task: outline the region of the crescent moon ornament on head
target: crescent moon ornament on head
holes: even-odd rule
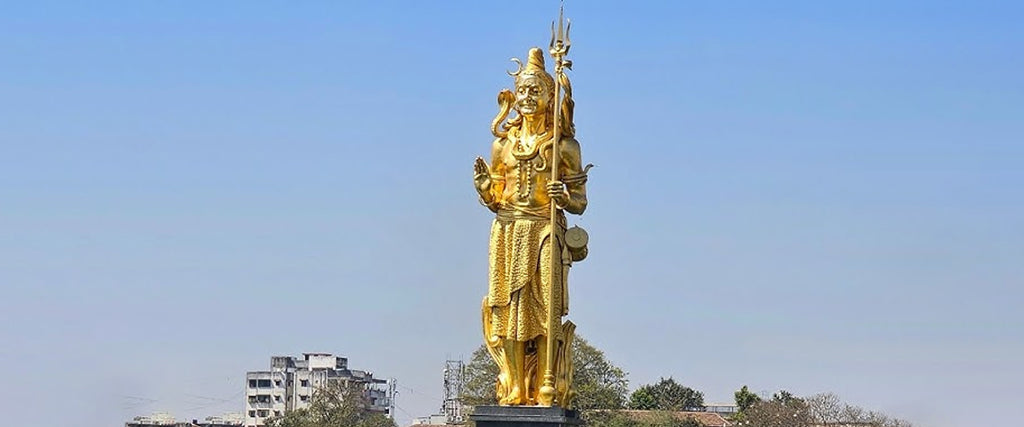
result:
[[[523,69],[523,65],[520,59],[516,58],[511,58],[510,61],[513,62],[517,64],[517,68],[515,72],[510,71],[506,71],[508,75],[513,76],[511,77],[516,77],[521,73]]]

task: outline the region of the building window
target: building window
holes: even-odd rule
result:
[[[281,387],[281,382],[282,384],[281,380],[275,380],[274,383],[276,387]]]
[[[274,399],[276,402],[281,402],[282,400],[280,395],[276,395],[275,394]]]
[[[301,401],[305,402],[308,401],[308,396],[306,395],[300,395],[299,397]]]
[[[248,402],[251,403],[256,403],[257,401],[257,396],[253,395],[249,395],[251,396],[248,396]]]
[[[274,416],[278,417],[282,415],[281,411],[279,411],[275,410],[274,412]]]
[[[308,387],[309,385],[309,380],[305,379],[301,379],[303,380],[300,380],[300,386],[303,387]]]
[[[269,416],[269,410],[261,410],[257,411],[258,416],[262,418],[262,417],[266,417]]]
[[[256,417],[256,412],[255,410],[251,410],[249,411],[248,412],[248,416],[251,417]]]
[[[263,388],[267,388],[271,387],[271,380],[267,379],[260,379],[262,380],[258,380],[258,387]]]
[[[256,388],[257,386],[257,380],[253,380],[255,379],[248,381],[249,388]]]

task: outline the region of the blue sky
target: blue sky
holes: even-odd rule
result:
[[[399,424],[438,409],[445,357],[467,356],[480,342],[478,307],[486,286],[486,241],[491,215],[477,204],[471,184],[472,159],[488,152],[497,91],[510,85],[508,59],[545,42],[558,2],[310,2],[305,4],[226,2],[24,2],[6,5],[0,20],[0,361],[9,368],[0,401],[7,422],[109,426],[161,409],[185,419],[241,410],[244,371],[267,368],[270,356],[325,350],[350,357],[350,365],[399,379]],[[1024,377],[1024,261],[1024,7],[1018,2],[634,2],[570,1],[577,127],[585,162],[592,162],[588,213],[573,220],[591,233],[590,257],[573,268],[571,314],[581,333],[629,373],[633,387],[669,376],[704,392],[709,401],[727,401],[742,384],[769,393],[783,388],[801,396],[830,390],[853,403],[935,427],[983,424],[1024,417],[1016,396]]]

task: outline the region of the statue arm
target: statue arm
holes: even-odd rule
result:
[[[570,213],[579,215],[583,213],[587,206],[586,186],[587,172],[590,168],[589,164],[585,169],[582,166],[581,152],[579,142],[573,138],[567,138],[562,140],[562,145],[560,155],[561,170],[560,173],[560,179],[564,184],[569,196],[563,208]]]
[[[500,197],[504,190],[504,171],[505,167],[501,161],[501,154],[504,143],[504,139],[498,138],[492,143],[491,161],[488,165],[478,158],[477,175],[475,179],[479,182],[476,187],[479,195],[481,204],[485,206],[493,212],[497,212],[501,200]],[[487,180],[485,185],[479,185],[481,179]],[[486,176],[481,177],[482,174],[486,174]]]

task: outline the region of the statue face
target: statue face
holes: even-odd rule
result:
[[[524,115],[530,115],[543,114],[550,102],[551,95],[543,83],[539,78],[532,76],[527,76],[519,82],[516,88],[516,107],[519,112]]]

